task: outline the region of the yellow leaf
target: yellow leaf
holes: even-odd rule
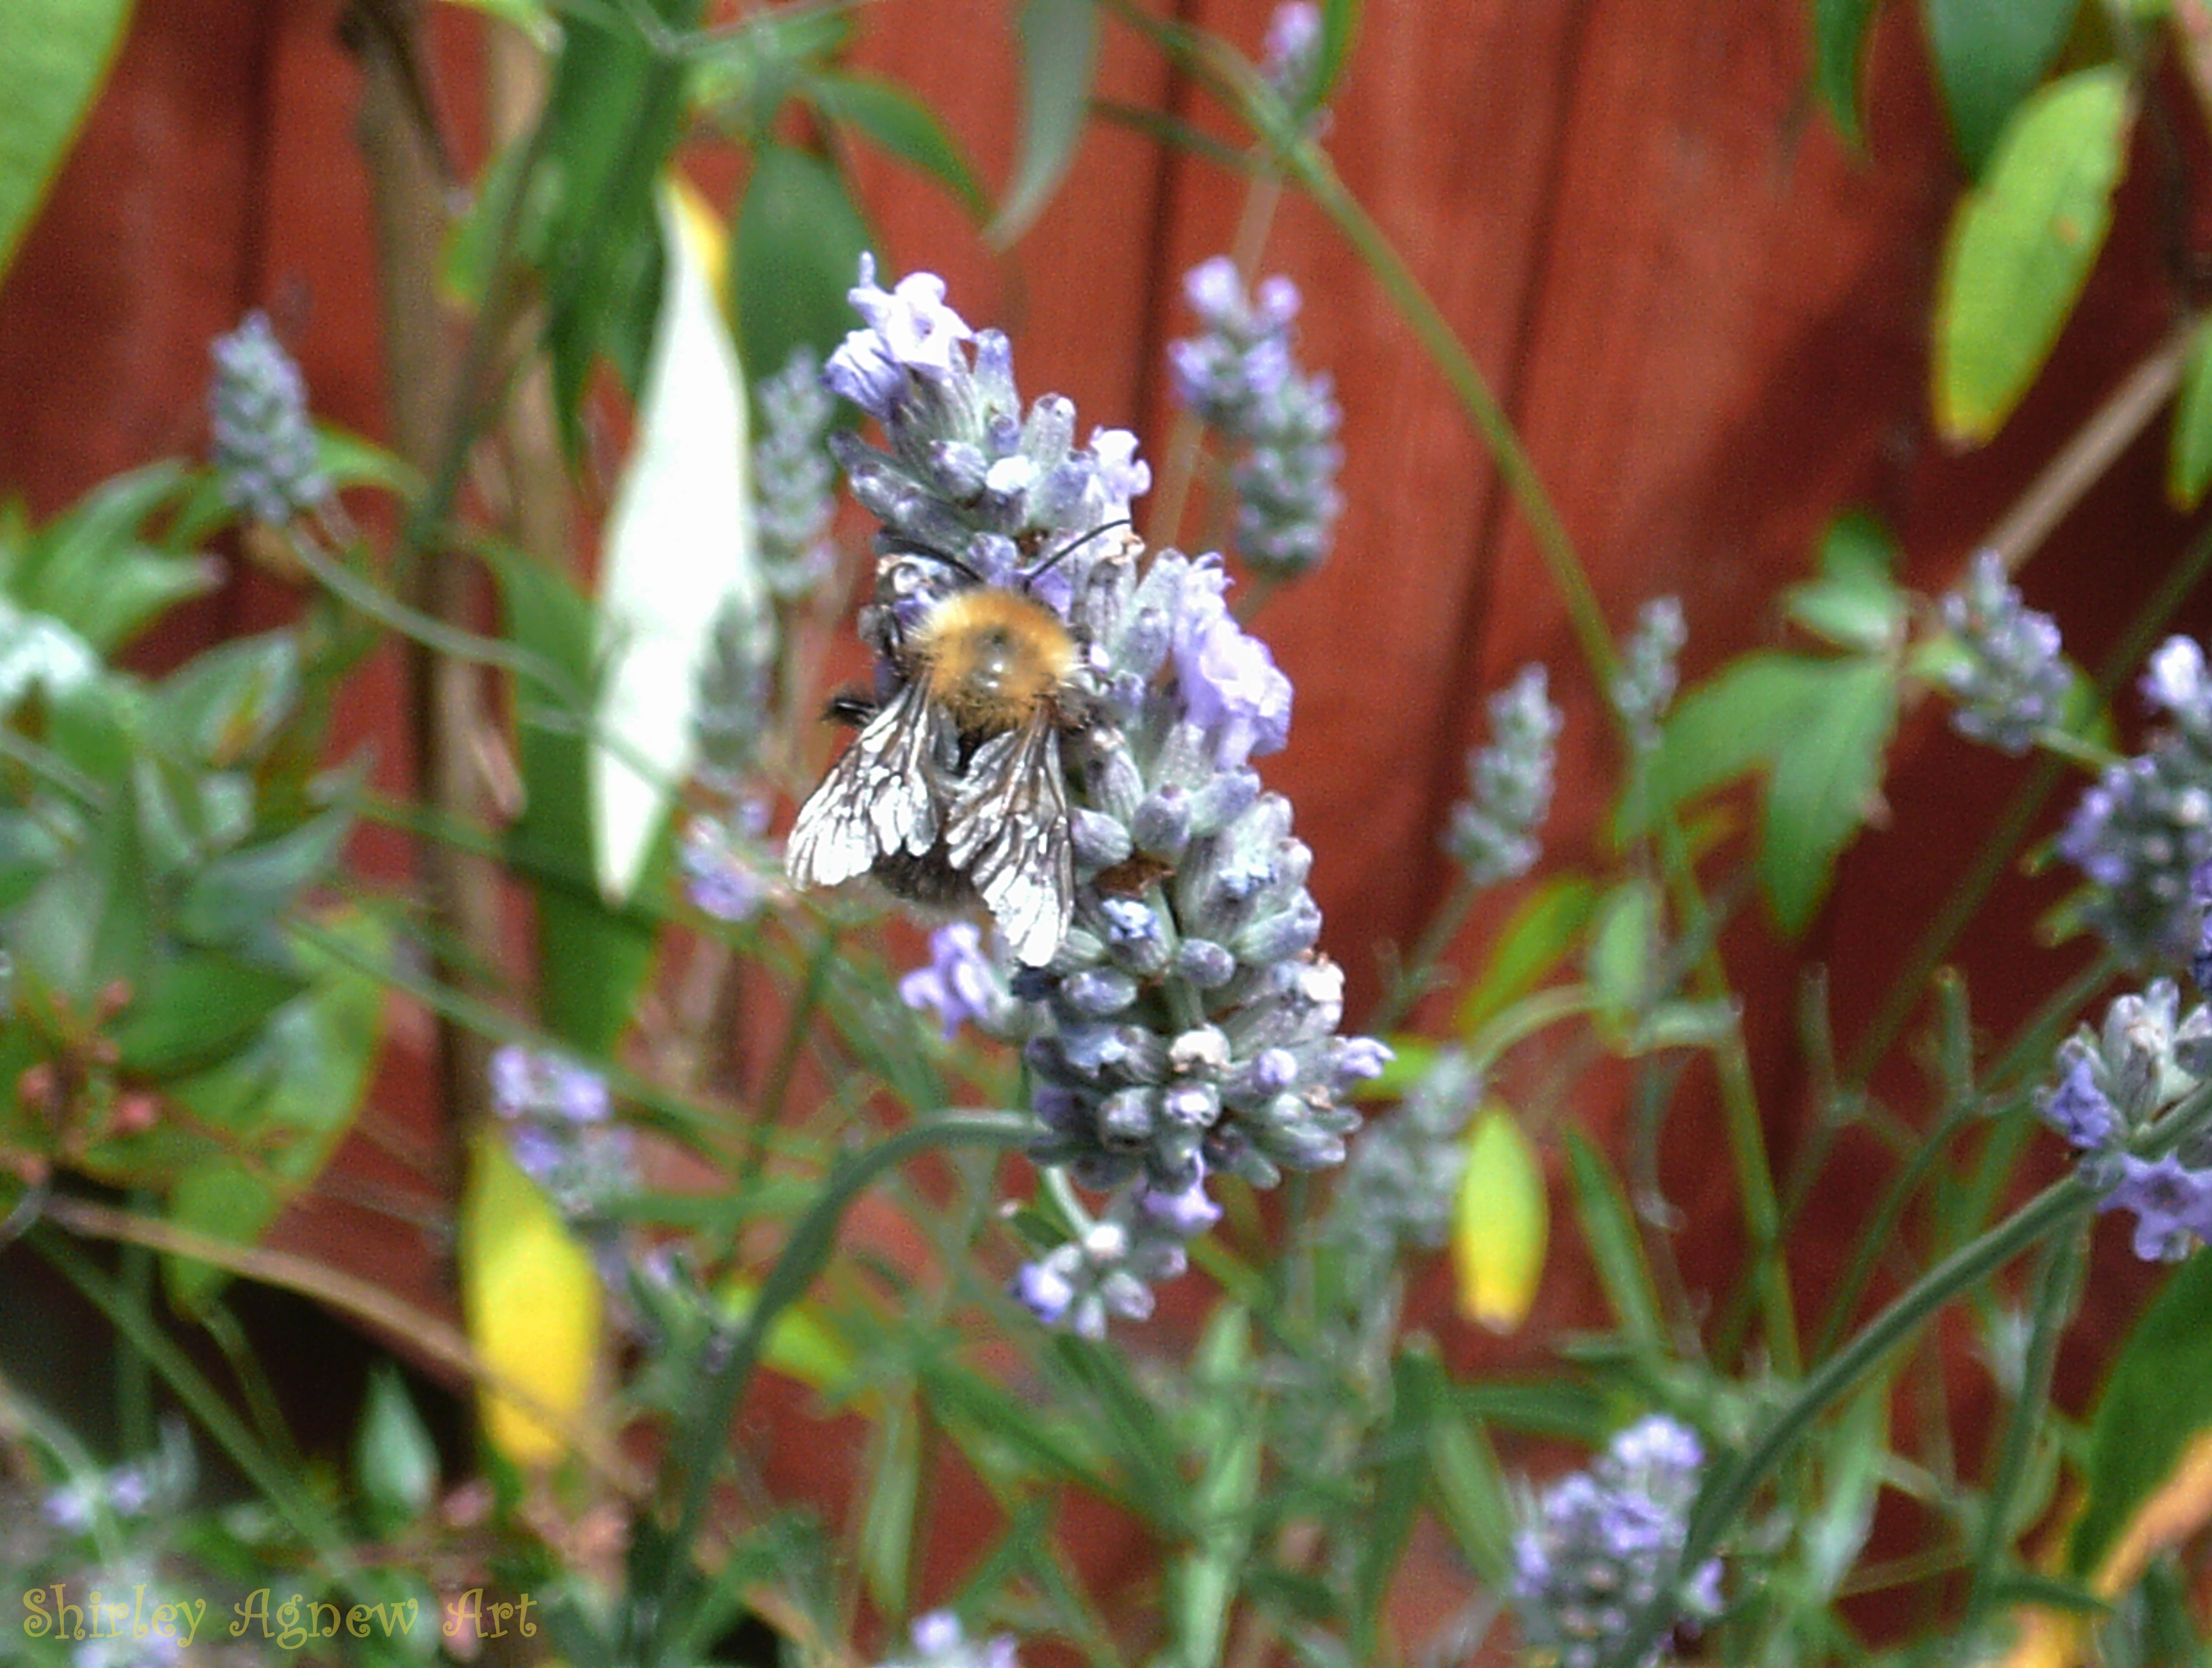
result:
[[[486,1437],[495,1450],[519,1467],[551,1466],[569,1451],[567,1439],[539,1416],[539,1410],[576,1425],[585,1422],[597,1379],[602,1328],[602,1289],[588,1255],[562,1221],[552,1204],[495,1138],[479,1138],[474,1146],[460,1225],[459,1259],[465,1322],[472,1346],[485,1363],[536,1404],[537,1411],[495,1389],[480,1392],[480,1413]]]
[[[1547,1199],[1540,1161],[1510,1110],[1493,1102],[1479,1114],[1467,1137],[1465,1162],[1455,1201],[1452,1244],[1462,1314],[1496,1332],[1511,1332],[1525,1319],[1534,1300],[1544,1263],[1548,1230]]]

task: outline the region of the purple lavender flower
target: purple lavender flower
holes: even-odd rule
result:
[[[1942,598],[1941,615],[1963,658],[1944,673],[1944,684],[1956,703],[1951,722],[1960,733],[2017,755],[2029,750],[2039,731],[2058,722],[2071,686],[2071,675],[2061,656],[2059,630],[2050,616],[2027,610],[1995,551],[1978,552],[1960,587]]]
[[[733,837],[728,826],[714,818],[693,817],[687,822],[677,859],[689,900],[702,913],[728,923],[741,923],[756,915],[772,894],[775,863],[763,853],[750,852]]]
[[[2057,844],[2061,853],[2092,882],[2082,911],[2084,920],[2122,955],[2138,965],[2181,962],[2193,956],[2203,927],[2190,891],[2191,876],[2212,859],[2212,680],[2207,680],[2202,649],[2187,638],[2169,639],[2154,655],[2141,687],[2146,701],[2171,720],[2141,753],[2114,766],[2084,795]]]
[[[834,508],[834,470],[825,443],[836,407],[823,385],[822,367],[812,347],[803,344],[793,350],[783,370],[757,384],[755,391],[762,417],[762,432],[752,448],[752,473],[759,564],[769,591],[781,603],[798,602],[819,589],[834,568],[834,551],[827,537]]]
[[[2091,1057],[2085,1049],[2075,1054],[2056,1088],[2047,1093],[2041,1107],[2042,1116],[2079,1150],[2101,1152],[2124,1132],[2119,1113],[2097,1083]]]
[[[1491,885],[1526,874],[1541,852],[1535,832],[1548,812],[1553,792],[1554,749],[1562,725],[1561,715],[1547,699],[1546,670],[1540,664],[1525,666],[1508,688],[1491,697],[1487,706],[1493,740],[1468,756],[1469,797],[1455,806],[1443,846],[1476,885]]]
[[[317,440],[308,421],[305,382],[297,365],[278,341],[265,315],[255,310],[229,335],[216,338],[211,348],[216,373],[208,394],[213,459],[225,503],[271,525],[281,525],[330,499],[331,487],[319,468]]]
[[[1185,279],[1185,294],[1205,328],[1200,336],[1172,342],[1169,349],[1171,379],[1178,399],[1224,440],[1237,457],[1229,476],[1237,497],[1236,549],[1255,572],[1287,579],[1310,571],[1327,556],[1343,501],[1334,484],[1343,460],[1337,436],[1342,421],[1328,375],[1301,375],[1293,361],[1290,327],[1300,307],[1298,291],[1287,277],[1270,277],[1249,300],[1233,263],[1218,256],[1194,268]]]
[[[1286,0],[1274,10],[1262,45],[1261,75],[1286,101],[1295,104],[1309,94],[1318,58],[1322,33],[1322,19],[1319,8],[1307,0]]]
[[[1000,1635],[981,1641],[969,1641],[957,1615],[949,1610],[936,1610],[915,1618],[911,1629],[912,1654],[887,1659],[880,1668],[1017,1668],[1017,1646],[1012,1635]]]
[[[1704,1455],[1693,1433],[1671,1418],[1653,1415],[1625,1429],[1587,1471],[1573,1473],[1556,1484],[1534,1506],[1516,1539],[1513,1597],[1528,1643],[1554,1656],[1560,1668],[1595,1668],[1613,1658],[1638,1622],[1654,1606],[1665,1602],[1680,1622],[1694,1625],[1719,1613],[1720,1564],[1711,1560],[1683,1581],[1677,1573]],[[1662,1659],[1663,1644],[1638,1659],[1646,1668]]]
[[[1686,640],[1686,628],[1680,600],[1671,596],[1648,600],[1638,611],[1637,625],[1623,646],[1620,671],[1608,692],[1631,736],[1641,748],[1656,745],[1661,720],[1664,718],[1678,684],[1677,658]]]
[[[2192,1168],[2170,1152],[2153,1161],[2122,1154],[2120,1181],[2101,1203],[2100,1210],[2128,1210],[2136,1216],[2132,1244],[2135,1255],[2146,1261],[2180,1261],[2197,1243],[2212,1237],[2212,1168]]]
[[[945,1040],[951,1041],[963,1023],[974,1023],[988,1035],[1004,1036],[1016,1005],[993,961],[983,953],[981,931],[973,922],[959,921],[941,925],[931,934],[931,964],[908,974],[899,984],[900,998],[908,1008],[933,1010],[941,1022]]]
[[[1277,669],[1265,644],[1245,633],[1228,612],[1224,597],[1229,577],[1217,566],[1203,561],[1194,565],[1183,587],[1182,610],[1175,622],[1172,652],[1186,716],[1209,737],[1216,762],[1225,769],[1241,768],[1253,755],[1278,751],[1287,743],[1293,692],[1289,679]]]
[[[946,380],[965,367],[955,344],[974,340],[974,331],[945,304],[945,283],[931,272],[912,272],[887,293],[877,285],[873,255],[861,255],[859,282],[847,294],[869,328],[851,332],[832,355],[824,372],[824,382],[833,391],[887,424],[908,392],[908,374],[935,381]]]
[[[518,1167],[542,1186],[566,1220],[590,1227],[604,1217],[607,1204],[635,1191],[635,1173],[630,1131],[611,1123],[612,1107],[605,1081],[598,1073],[556,1055],[508,1044],[495,1051],[488,1066],[495,1109],[506,1124],[509,1151]]]

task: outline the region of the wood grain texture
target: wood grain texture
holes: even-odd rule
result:
[[[1911,7],[1885,7],[1870,48],[1868,159],[1849,155],[1811,100],[1804,0],[1395,0],[1370,5],[1328,136],[1345,179],[1402,251],[1512,415],[1618,628],[1654,593],[1683,597],[1693,676],[1749,646],[1786,640],[1770,599],[1807,568],[1820,529],[1845,505],[1870,505],[1900,531],[1909,579],[1939,591],[2081,417],[2169,327],[2178,306],[2166,247],[2205,233],[2203,144],[2181,149],[2183,223],[2170,223],[2166,155],[2139,139],[2106,257],[2042,383],[1990,446],[1951,456],[1929,436],[1925,337],[1942,228],[1958,186]],[[144,0],[116,76],[0,299],[0,484],[46,514],[113,470],[202,443],[206,342],[251,304],[270,307],[331,420],[379,433],[385,423],[362,176],[349,130],[359,76],[331,35],[337,5]],[[1568,723],[1550,846],[1558,861],[1592,860],[1613,745],[1530,536],[1439,377],[1340,238],[1295,197],[1282,204],[1263,264],[1299,282],[1303,357],[1333,371],[1345,415],[1346,513],[1330,565],[1272,599],[1259,624],[1298,688],[1291,744],[1265,772],[1296,804],[1332,950],[1351,974],[1355,1016],[1378,990],[1377,950],[1411,940],[1450,881],[1435,841],[1485,727],[1483,700],[1528,659],[1545,660]],[[997,256],[950,197],[866,149],[851,160],[890,269],[943,271],[963,316],[1012,332],[1024,391],[1068,393],[1085,426],[1136,426],[1157,465],[1172,422],[1159,356],[1190,325],[1180,277],[1234,238],[1245,184],[1123,128],[1087,136],[1063,191],[1012,253]],[[1747,1010],[1769,1137],[1786,1165],[1810,1115],[1793,1016],[1802,972],[1827,967],[1838,1036],[1848,1047],[2021,771],[1956,741],[1930,708],[1907,716],[1881,827],[1856,846],[1808,943],[1779,943],[1750,909],[1723,943]],[[2195,529],[2161,502],[2159,424],[2056,533],[2023,579],[2032,603],[2059,612],[2083,658],[2101,654]],[[861,65],[908,83],[943,114],[992,183],[1011,177],[1018,130],[1010,0],[888,0],[862,10]],[[2031,1009],[2079,956],[2037,946],[2032,925],[2057,883],[2009,878],[1960,951],[1991,1034]],[[1667,1174],[1693,1224],[1686,1254],[1692,1284],[1718,1277],[1740,1246],[1705,1077],[1692,1073],[1668,1135]],[[1230,134],[1218,111],[1128,28],[1107,26],[1103,94]],[[287,616],[293,602],[274,579],[243,573],[145,651],[154,664]],[[1882,1174],[1875,1155],[1847,1144],[1837,1181],[1815,1196],[1802,1274],[1815,1291]],[[405,787],[394,678],[381,664],[348,700],[345,746],[376,746],[381,785]],[[1620,1079],[1601,1074],[1567,1098],[1540,1046],[1509,1078],[1530,1107],[1615,1129]],[[441,106],[465,159],[477,156],[471,21],[438,9]],[[1176,15],[1256,48],[1272,8],[1264,0],[1182,0]],[[1530,1331],[1592,1318],[1588,1277],[1556,1257]],[[1524,1360],[1535,1345],[1479,1340],[1444,1319],[1441,1269],[1421,1294],[1462,1364]],[[1477,911],[1455,952],[1470,966],[1516,896],[1510,889]],[[1875,1087],[1916,1117],[1927,1089],[1904,1056]],[[387,1102],[426,1117],[403,1046]],[[361,854],[377,874],[404,872],[398,843],[366,835]],[[422,1275],[422,1251],[384,1237],[372,1251]],[[739,164],[723,155],[700,174],[732,191]],[[2088,1325],[2088,1353],[2124,1319],[2124,1304]]]

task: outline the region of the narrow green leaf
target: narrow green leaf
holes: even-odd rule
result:
[[[860,1571],[871,1599],[884,1614],[902,1615],[907,1610],[917,1509],[921,1496],[921,1430],[918,1413],[910,1393],[894,1394],[874,1420],[870,1432],[865,1503],[859,1532],[858,1555]]]
[[[1766,792],[1759,865],[1762,885],[1779,926],[1793,937],[1808,928],[1832,881],[1835,862],[1875,803],[1887,747],[1894,727],[1897,710],[1897,672],[1886,660],[1849,660],[1832,664],[1819,697],[1799,708],[1799,725],[1776,762]]]
[[[9,89],[4,106],[0,106],[0,277],[5,273],[112,65],[132,9],[129,0],[11,0],[0,9],[0,86]]]
[[[1580,1224],[1595,1266],[1618,1325],[1633,1346],[1655,1351],[1665,1347],[1665,1332],[1656,1290],[1626,1192],[1603,1155],[1577,1129],[1567,1127],[1565,1141]]]
[[[2114,1362],[2091,1419],[2084,1503],[2069,1540],[2067,1573],[2091,1579],[2127,1538],[2146,1505],[2176,1480],[2185,1459],[2212,1434],[2212,1256],[2198,1255],[2175,1267],[2160,1293],[2132,1328]]]
[[[1616,1029],[1626,1031],[1649,996],[1661,922],[1662,902],[1655,884],[1638,876],[1621,883],[1597,907],[1586,961],[1589,980],[1598,1000],[1600,1016]]]
[[[856,280],[860,256],[872,246],[870,231],[836,166],[821,156],[779,143],[757,149],[737,217],[731,272],[742,361],[757,379],[781,372],[796,347],[808,345],[823,362],[860,321],[845,298]]]
[[[536,907],[541,1018],[549,1031],[587,1055],[608,1052],[627,1026],[639,989],[650,969],[656,938],[649,920],[608,907],[596,885],[585,714],[568,707],[564,696],[592,697],[596,689],[595,622],[591,606],[565,576],[519,552],[495,549],[486,552],[499,583],[508,639],[562,673],[570,687],[557,693],[518,677],[515,688],[519,765],[526,795],[525,810],[508,834],[512,860],[531,885]],[[666,838],[648,864],[648,881],[669,847]]]
[[[1887,1453],[1889,1380],[1883,1374],[1863,1388],[1828,1429],[1819,1452],[1820,1490],[1807,1515],[1802,1535],[1808,1580],[1814,1597],[1823,1603],[1832,1598],[1856,1562],[1869,1534]]]
[[[177,901],[173,918],[175,931],[185,939],[205,945],[239,943],[252,938],[272,923],[303,889],[329,873],[354,822],[351,806],[342,803],[281,835],[232,851],[210,863],[188,885]]]
[[[987,205],[981,186],[956,140],[928,106],[902,85],[884,79],[848,73],[816,76],[803,83],[803,91],[829,120],[855,130],[893,156],[945,185],[972,215],[980,216]]]
[[[1433,1354],[1413,1346],[1399,1357],[1393,1370],[1391,1416],[1372,1471],[1372,1497],[1360,1514],[1352,1566],[1351,1657],[1358,1663],[1376,1661],[1382,1604],[1409,1540],[1427,1472],[1429,1428],[1444,1406],[1443,1374]]]
[[[1584,875],[1566,874],[1550,876],[1528,893],[1497,934],[1487,962],[1461,1004],[1454,1024],[1462,1036],[1470,1036],[1488,1020],[1535,986],[1565,959],[1587,925],[1598,897],[1596,886]]]
[[[1954,442],[1976,444],[1990,439],[2010,415],[2042,367],[2081,293],[2110,227],[2112,194],[2124,161],[2133,102],[2125,70],[2109,64],[2077,72],[2043,88],[2014,113],[1979,187],[1960,200],[1948,232],[1938,288],[1932,366],[1937,426]]]
[[[2212,322],[2200,326],[2187,356],[2174,416],[2167,476],[2167,494],[2177,508],[2194,510],[2203,499],[2208,482],[2212,482]]]
[[[385,1361],[372,1371],[363,1410],[355,1437],[353,1466],[356,1487],[370,1514],[372,1532],[385,1538],[393,1536],[423,1515],[434,1498],[440,1471],[436,1446],[409,1395],[397,1367]]]
[[[1844,137],[1854,149],[1863,149],[1865,140],[1860,109],[1858,85],[1868,32],[1880,0],[1812,0],[1816,81],[1823,99]]]
[[[1516,1523],[1504,1474],[1481,1423],[1459,1416],[1455,1409],[1439,1409],[1427,1428],[1431,1502],[1438,1518],[1452,1534],[1463,1556],[1481,1580],[1501,1589],[1510,1584],[1513,1570],[1512,1545]]]
[[[1023,0],[1017,27],[1021,52],[1024,100],[1020,155],[1016,177],[988,234],[992,244],[1003,249],[1015,241],[1044,208],[1070,166],[1082,132],[1096,74],[1099,34],[1099,9],[1093,0]]]
[[[2051,65],[2069,33],[2080,0],[1924,0],[1925,23],[1959,154],[1972,173],[1981,175],[2009,118]]]

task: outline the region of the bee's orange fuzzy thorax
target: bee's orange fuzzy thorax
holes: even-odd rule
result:
[[[910,644],[933,699],[948,712],[964,735],[986,736],[1019,727],[1054,698],[1074,669],[1077,650],[1069,629],[1050,609],[1018,591],[986,585],[955,592],[936,605],[921,622]]]

